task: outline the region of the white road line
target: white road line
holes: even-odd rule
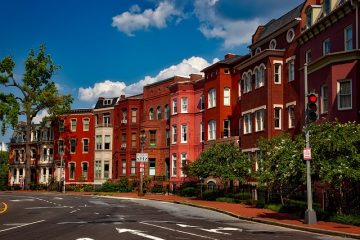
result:
[[[66,206],[55,206],[53,207],[31,207],[25,208],[26,210],[37,209],[55,209],[62,208],[66,208]]]
[[[31,202],[35,200],[33,199],[12,199],[14,200],[10,200],[8,201],[15,202],[22,202],[31,201]]]
[[[146,234],[139,230],[127,229],[123,229],[117,228],[115,229],[119,232],[117,233],[122,233],[126,232],[139,236],[150,239],[155,240],[165,240],[165,239],[150,235]]]
[[[81,209],[77,209],[75,210],[74,210],[70,212],[71,214],[76,212],[80,210]]]
[[[43,222],[46,220],[41,220],[39,221],[38,221],[30,223],[26,223],[22,225],[17,226],[10,228],[2,230],[0,230],[0,232],[3,232],[18,228],[27,226],[38,223]]]
[[[56,223],[60,225],[69,224],[85,224],[89,222],[84,221],[80,221],[78,222],[62,222]]]
[[[188,232],[178,230],[170,228],[157,225],[145,222],[139,222],[142,224],[151,226],[160,228],[165,229],[171,231],[177,232],[190,235],[202,238],[214,240],[218,240],[218,239],[210,237],[200,235]]]

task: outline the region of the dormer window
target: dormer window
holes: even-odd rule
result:
[[[324,15],[328,15],[330,13],[331,9],[331,0],[324,0],[323,7]]]
[[[275,49],[276,47],[276,40],[274,39],[272,39],[269,44],[269,49]]]
[[[291,43],[293,40],[295,36],[294,28],[293,30],[292,28],[287,31],[286,39],[288,43]]]
[[[103,101],[103,105],[111,105],[112,100],[110,99],[104,99]]]
[[[306,13],[306,24],[308,28],[312,25],[312,10],[310,7]]]
[[[255,55],[260,53],[261,52],[261,48],[259,46],[257,49],[256,47],[255,54]]]

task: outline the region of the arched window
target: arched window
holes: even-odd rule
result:
[[[261,65],[258,70],[258,87],[260,87],[264,86],[265,78],[265,67],[262,65]]]
[[[170,108],[168,104],[166,104],[165,107],[164,112],[165,116],[164,116],[167,121],[170,117]]]
[[[274,39],[272,39],[269,44],[269,49],[276,49],[276,40]]]
[[[157,109],[157,119],[160,120],[162,119],[162,111],[160,106],[158,106]]]
[[[154,120],[154,112],[153,108],[150,108],[149,113],[149,120]]]
[[[209,120],[208,127],[208,140],[215,140],[216,138],[216,122],[215,120],[211,120],[210,122]]]

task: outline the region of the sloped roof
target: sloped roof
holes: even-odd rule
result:
[[[248,55],[243,56],[239,55],[234,55],[233,57],[227,58],[219,61],[203,69],[202,72],[208,71],[207,70],[216,67],[214,66],[223,65],[230,65],[230,66],[237,63],[241,60],[248,57]]]
[[[112,107],[115,105],[118,99],[118,97],[112,98],[106,98],[100,97],[97,102],[94,109],[98,109]],[[104,100],[107,100],[105,99],[110,99],[111,101],[111,103],[107,105],[104,105]]]
[[[256,41],[259,41],[270,35],[284,26],[292,21],[296,18],[300,17],[301,10],[303,7],[304,3],[302,3],[295,8],[290,11],[284,15],[277,19],[273,19],[267,23],[264,27],[264,29],[260,35],[259,39]]]

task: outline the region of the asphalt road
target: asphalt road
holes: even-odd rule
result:
[[[0,240],[7,240],[55,239],[64,240],[86,240],[137,239],[168,240],[179,239],[183,240],[190,239],[218,240],[227,239],[263,239],[268,240],[273,239],[290,240],[320,239],[333,240],[341,238],[315,234],[279,227],[245,221],[212,211],[184,205],[139,199],[114,198],[94,196],[81,196],[63,195],[59,193],[27,193],[5,192],[0,194]]]

